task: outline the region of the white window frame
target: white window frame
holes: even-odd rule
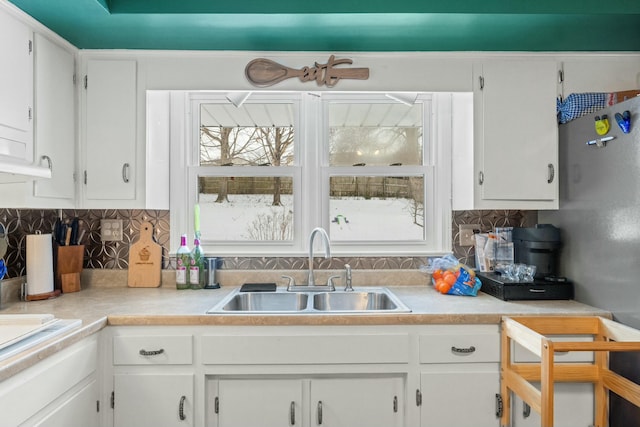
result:
[[[365,241],[355,242],[332,242],[332,256],[421,256],[442,254],[451,251],[451,198],[452,94],[419,94],[416,100],[432,107],[423,109],[423,165],[390,170],[386,167],[329,167],[326,132],[329,118],[323,112],[328,102],[338,99],[342,102],[365,101],[371,96],[384,97],[384,93],[359,94],[346,92],[319,93],[254,91],[253,99],[262,102],[299,100],[295,137],[295,161],[293,166],[271,167],[267,168],[240,166],[216,167],[199,167],[199,105],[208,101],[225,102],[225,92],[173,92],[171,104],[171,252],[176,251],[180,234],[188,234],[190,240],[193,235],[193,209],[198,197],[197,176],[273,176],[275,171],[280,176],[292,177],[294,181],[294,240],[286,242],[210,242],[203,236],[203,248],[207,256],[302,256],[308,254],[308,235],[318,225],[329,231],[329,177],[335,175],[369,176],[377,174],[392,176],[425,175],[425,218],[435,218],[425,224],[426,240],[406,242]],[[310,194],[323,195],[319,197],[305,198]],[[308,120],[322,116],[324,120]]]

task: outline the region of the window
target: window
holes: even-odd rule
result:
[[[193,229],[193,206],[199,205],[201,240],[206,252],[249,256],[298,255],[307,254],[309,232],[319,225],[329,232],[334,253],[369,255],[421,255],[443,251],[450,247],[450,95],[414,94],[410,102],[400,102],[402,94],[333,92],[332,93],[253,92],[237,107],[222,92],[193,92],[184,94],[183,124],[186,144],[180,150],[172,137],[172,223],[182,230]],[[172,124],[177,120],[180,110],[172,107]]]

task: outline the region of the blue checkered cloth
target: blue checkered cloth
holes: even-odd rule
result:
[[[610,93],[580,93],[576,94],[571,94],[562,101],[559,97],[557,100],[557,110],[558,122],[561,124],[566,123],[572,120],[580,117],[586,114],[594,112],[606,107],[610,96]]]

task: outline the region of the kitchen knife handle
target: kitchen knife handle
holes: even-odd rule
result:
[[[125,183],[129,183],[130,179],[129,176],[129,171],[130,167],[129,163],[124,163],[122,169],[122,178]]]

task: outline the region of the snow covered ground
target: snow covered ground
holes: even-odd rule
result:
[[[332,221],[329,232],[332,240],[337,241],[362,240],[418,240],[422,238],[423,228],[414,224],[411,212],[411,201],[404,199],[384,199],[342,198],[330,200],[330,216]],[[263,232],[273,224],[268,220],[276,218],[280,223],[292,210],[292,196],[282,196],[283,207],[271,207],[272,195],[230,195],[228,203],[215,203],[216,195],[200,194],[201,231],[204,238],[208,240],[242,240],[251,239],[260,228]],[[281,235],[281,223],[275,225],[275,235]]]

